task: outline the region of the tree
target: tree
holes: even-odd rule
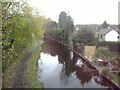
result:
[[[72,16],[68,16],[66,12],[62,11],[59,16],[59,27],[61,31],[62,29],[62,39],[64,43],[65,41],[65,43],[70,45],[70,41],[71,39],[70,38],[71,34],[73,31],[74,27],[74,23],[72,18],[70,17]]]
[[[52,28],[54,29],[50,31],[50,33],[51,37],[57,40],[61,41],[61,30],[57,28]]]
[[[43,37],[44,32],[45,32],[43,28],[44,22],[45,22],[45,18],[42,16],[40,15],[36,16],[37,15],[31,17],[31,23],[32,25],[31,26],[32,32],[34,35],[36,39],[41,40]]]
[[[55,39],[57,40],[61,40],[61,31],[58,27],[58,24],[54,21],[53,21],[49,18],[47,19],[46,20],[44,24],[45,34],[45,36],[50,36]]]
[[[67,13],[63,11],[62,11],[59,16],[59,27],[60,29],[65,31],[67,28]]]
[[[106,21],[104,21],[102,25],[103,28],[108,28],[109,24],[108,25]]]
[[[2,2],[2,48],[3,46],[2,55],[2,67],[3,73],[7,68],[7,67],[13,63],[14,61],[18,60],[18,55],[21,55],[24,50],[34,42],[34,38],[32,36],[33,33],[34,35],[37,39],[41,39],[43,32],[43,28],[42,30],[44,19],[44,17],[31,14],[33,13],[33,9],[23,0],[24,1],[12,2]]]
[[[47,32],[49,32],[55,28],[58,28],[58,26],[56,22],[51,20],[50,18],[49,18],[45,20],[44,24],[44,28],[47,34]]]
[[[83,28],[80,30],[74,32],[72,36],[73,43],[74,42],[78,42],[85,45],[95,45],[96,44],[96,40],[97,40],[95,36],[95,33],[91,30],[88,28],[84,28],[86,27]]]

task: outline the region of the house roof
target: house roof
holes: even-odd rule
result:
[[[100,35],[105,35],[109,32],[113,30],[114,30],[119,33],[117,29],[109,29],[103,28],[105,29],[101,29],[98,33]]]
[[[103,28],[105,29],[101,29],[98,33],[100,35],[104,35],[111,31],[111,29],[109,29]]]
[[[78,24],[75,26],[75,30],[80,30],[84,27],[88,27],[89,28],[97,33],[100,32],[101,29],[103,29],[101,24]],[[118,31],[118,27],[120,30],[120,25],[116,25],[112,24],[113,25],[109,25],[109,29],[110,27],[113,31],[114,30]],[[119,31],[119,33],[120,33],[120,32]]]

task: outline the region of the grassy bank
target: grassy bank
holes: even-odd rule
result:
[[[9,69],[8,67],[4,73],[2,73],[2,88],[11,88],[13,84],[13,80],[16,74],[16,72],[17,68],[25,53],[31,48],[32,48],[33,44],[32,42],[31,44],[28,45],[30,46],[28,46],[23,50],[19,53],[17,60],[10,64],[12,65],[9,65]]]
[[[112,77],[113,81],[115,81],[119,86],[120,84],[120,76],[114,74]]]
[[[27,66],[27,74],[26,75],[28,84],[30,84],[26,87],[33,88],[42,88],[42,84],[41,86],[40,82],[38,82],[37,75],[37,60],[38,60],[41,48],[41,43],[38,43],[37,49],[36,47],[30,59],[29,61],[28,59]]]
[[[103,67],[103,70],[102,68],[101,73],[103,73],[105,75],[117,85],[120,86],[120,77],[117,72],[117,70],[115,74],[115,72],[113,73],[109,71],[109,68]],[[100,71],[100,70],[99,69],[99,71]],[[118,72],[119,72],[119,71],[118,70]]]

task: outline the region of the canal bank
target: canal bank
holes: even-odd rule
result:
[[[93,66],[91,62],[86,58],[82,56],[76,51],[73,49],[68,45],[63,42],[56,40],[51,37],[50,38],[50,39],[55,41],[59,43],[64,45],[77,54],[84,60],[91,66],[93,71],[95,70],[96,71],[100,73],[100,75],[101,75],[107,79],[108,80],[116,86],[114,87],[116,87],[120,88],[119,84],[114,81],[108,77],[108,76],[103,74],[101,71],[102,70],[98,68],[100,67],[97,67]],[[118,81],[119,83],[119,80]]]
[[[2,88],[11,88],[14,82],[13,81],[15,77],[17,70],[18,67],[22,59],[26,53],[30,48],[33,48],[31,47],[35,44],[31,43],[30,42],[29,46],[28,46],[21,52],[19,54],[16,61],[14,61],[10,66],[9,64],[9,69],[8,67],[4,73],[2,73]]]
[[[29,45],[29,47],[22,53],[23,54],[18,56],[22,58],[18,58],[18,60],[10,66],[8,70],[6,70],[8,71],[4,73],[2,79],[3,77],[2,86],[3,90],[5,88],[40,88],[43,86],[38,82],[37,77],[37,61],[39,57],[39,54],[41,49],[41,45],[42,43],[40,42],[39,42]]]
[[[34,60],[36,63],[37,58],[39,57],[39,52],[36,51],[40,51],[41,50],[37,47],[40,47],[37,42],[35,42],[33,47],[27,51],[22,59],[19,64],[17,68],[15,78],[14,76],[12,88],[30,88],[30,86],[33,86],[33,82],[32,83],[33,79],[32,78],[35,78],[36,78],[34,81],[36,84],[37,80],[36,75],[36,70],[34,69],[38,69],[36,68],[35,67],[37,67],[36,65],[37,64],[32,62],[32,65],[30,62]],[[30,70],[33,70],[32,72],[28,71],[29,69],[30,68],[32,69]],[[32,77],[30,80],[29,78],[31,76]],[[35,84],[36,86],[36,87],[39,85]],[[37,52],[38,54],[34,53]],[[32,68],[31,67],[34,67],[35,68]]]
[[[111,82],[100,73],[99,72],[95,67],[90,64],[92,63],[86,62],[88,61],[84,59],[86,58],[82,58],[78,53],[73,50],[69,48],[69,46],[61,44],[62,42],[57,41],[57,42],[53,40],[52,41],[47,39],[44,43],[42,47],[41,57],[40,60],[45,60],[43,61],[39,61],[42,62],[38,65],[43,67],[38,67],[38,71],[42,71],[42,75],[41,73],[38,77],[42,77],[41,78],[41,79],[39,78],[39,82],[40,81],[44,84],[45,88],[56,87],[58,86],[59,88],[63,87],[62,88],[66,87],[71,88],[77,87],[75,88],[94,88],[92,87],[99,88],[117,88],[117,86],[113,83]],[[75,62],[79,59],[82,59],[85,64],[82,68],[79,68],[75,66]],[[58,78],[61,77],[62,77],[62,81],[66,80],[67,77],[69,81],[69,78],[73,78],[75,79],[71,79],[74,80],[70,82],[69,83],[68,81],[68,85],[62,84],[62,87],[61,84],[61,79]],[[53,84],[55,81],[55,85],[54,86],[51,84],[49,82],[49,78],[51,81],[52,77],[54,79]],[[73,59],[71,59],[70,52],[72,51],[74,52]],[[54,73],[56,75],[52,75],[54,74],[49,72],[53,72],[53,70],[59,70]],[[61,71],[61,75],[59,77],[58,71],[60,73]],[[79,84],[84,82],[84,86],[80,86],[83,84]],[[47,70],[46,67],[48,67],[51,71]],[[91,85],[95,85],[96,86],[91,86]],[[40,69],[43,68],[43,70]],[[80,82],[80,83],[77,82],[81,81]],[[91,71],[86,71],[89,70]],[[62,68],[62,72],[61,70]],[[64,74],[63,72],[64,70]],[[50,86],[48,85],[50,84]],[[50,63],[47,63],[48,62]],[[85,70],[86,69],[88,70]],[[75,78],[76,77],[76,80]],[[89,83],[90,82],[92,83]]]
[[[28,86],[25,88],[42,88],[43,87],[41,83],[39,81],[38,83],[37,74],[37,65],[38,59],[40,56],[40,54],[42,42],[41,40],[39,43],[38,41],[38,44],[36,48],[34,50],[32,55],[30,59],[27,63],[26,77],[26,78],[28,82]]]
[[[70,50],[74,51],[76,54],[77,54],[84,60],[92,67],[92,69],[98,72],[99,72],[102,77],[106,78],[106,80],[107,80],[112,83],[113,83],[113,84],[115,87],[120,89],[120,88],[119,84],[114,81],[108,77],[108,76],[103,74],[101,71],[102,70],[98,70],[100,69],[92,65],[92,63],[86,58],[82,56],[77,52],[73,49],[72,48],[69,47],[71,46],[69,46],[63,42],[59,41],[56,41],[56,40],[52,38],[52,40],[53,40],[59,43],[63,44],[67,47],[71,49]]]

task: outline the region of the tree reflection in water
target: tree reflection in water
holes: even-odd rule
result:
[[[48,53],[52,56],[54,56],[58,55],[58,60],[61,65],[62,63],[62,69],[60,74],[60,76],[61,74],[60,79],[63,80],[66,84],[68,80],[70,75],[72,75],[70,74],[76,71],[76,75],[78,79],[80,79],[82,85],[84,85],[84,83],[89,82],[91,80],[92,76],[92,74],[88,72],[85,71],[86,68],[87,70],[87,66],[83,65],[83,67],[79,68],[76,67],[75,64],[79,58],[79,56],[77,54],[73,53],[73,57],[71,59],[71,55],[70,57],[72,51],[71,51],[66,47],[62,45],[57,43],[58,42],[46,40],[43,44],[42,47],[43,50],[41,51],[44,53]]]
[[[92,69],[91,66],[90,66],[83,61],[83,63],[82,67],[76,67],[75,64],[80,58],[77,54],[73,52],[63,45],[59,43],[52,40],[46,39],[45,39],[43,44],[42,47],[42,52],[45,53],[50,54],[52,56],[56,56],[56,55],[58,56],[58,60],[61,65],[62,63],[62,68],[60,72],[60,77],[59,77],[62,82],[64,82],[64,84],[66,84],[70,81],[68,81],[70,77],[73,73],[77,75],[76,76],[79,80],[81,85],[83,86],[86,84],[84,83],[88,83],[92,80],[94,80],[94,82],[103,86],[104,87],[111,87],[114,85],[112,84],[103,77],[102,78],[99,74],[99,72],[92,72],[91,69]]]

